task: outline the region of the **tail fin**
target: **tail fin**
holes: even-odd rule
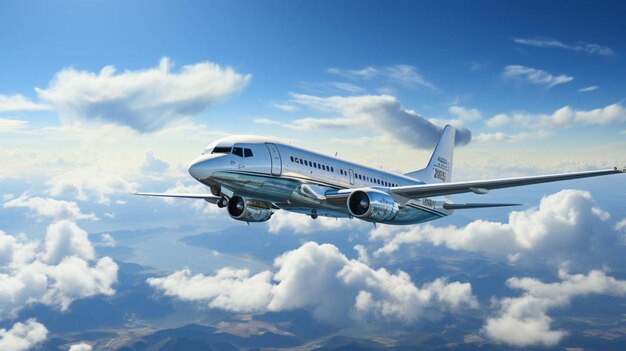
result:
[[[455,142],[455,128],[449,124],[444,129],[441,137],[434,150],[427,167],[423,169],[407,173],[405,175],[416,179],[426,183],[437,183],[450,182],[452,178],[453,154]]]

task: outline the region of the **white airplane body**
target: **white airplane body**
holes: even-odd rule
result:
[[[400,225],[421,223],[453,214],[455,209],[507,206],[514,206],[518,204],[454,204],[446,195],[469,192],[483,194],[494,189],[580,178],[622,173],[626,170],[611,169],[528,177],[475,181],[451,182],[455,133],[454,127],[446,126],[426,168],[403,175],[361,165],[261,137],[245,136],[226,137],[211,144],[189,167],[189,173],[197,180],[211,189],[209,194],[136,193],[137,195],[203,199],[220,207],[226,207],[229,214],[234,219],[249,222],[261,222],[269,220],[276,210],[285,210],[305,214],[315,218],[319,216],[338,217],[355,217],[369,222]]]

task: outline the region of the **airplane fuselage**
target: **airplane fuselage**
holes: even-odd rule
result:
[[[222,139],[210,145],[201,156],[192,163],[189,168],[190,174],[200,182],[210,187],[213,195],[223,195],[229,198],[236,196],[263,203],[271,204],[280,209],[314,216],[345,217],[352,216],[343,197],[333,202],[333,194],[348,189],[357,189],[361,188],[382,189],[399,186],[423,184],[413,178],[361,165],[278,142],[261,138],[237,136]],[[447,199],[440,197],[432,199],[426,198],[416,200],[399,198],[394,199],[401,205],[392,217],[378,222],[390,224],[409,224],[423,222],[443,217],[452,213],[441,206]]]

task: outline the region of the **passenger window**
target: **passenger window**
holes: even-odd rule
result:
[[[247,157],[252,157],[253,155],[252,150],[248,148],[245,148],[244,151],[244,156]]]
[[[239,147],[233,147],[232,152],[232,154],[239,156],[239,157],[243,157],[243,149]]]
[[[294,161],[295,163],[299,163],[299,159],[296,157],[295,156]]]
[[[331,166],[331,172],[334,172],[334,167]]]
[[[295,157],[291,156],[290,157],[291,162],[295,162],[294,158]]]

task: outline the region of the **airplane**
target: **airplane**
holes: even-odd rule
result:
[[[446,196],[461,193],[487,194],[490,190],[572,179],[626,173],[626,169],[610,169],[535,176],[486,180],[453,182],[451,178],[455,137],[455,127],[446,125],[426,168],[404,174],[399,174],[354,163],[335,157],[328,156],[267,138],[255,136],[232,136],[223,138],[212,143],[187,167],[190,175],[210,189],[210,194],[156,193],[139,192],[135,195],[181,198],[201,199],[225,209],[233,219],[248,222],[263,222],[269,220],[276,211],[283,210],[305,214],[315,219],[319,216],[342,218],[357,218],[369,222],[396,225],[409,225],[429,221],[451,215],[457,210],[520,205],[511,203],[454,203]]]

